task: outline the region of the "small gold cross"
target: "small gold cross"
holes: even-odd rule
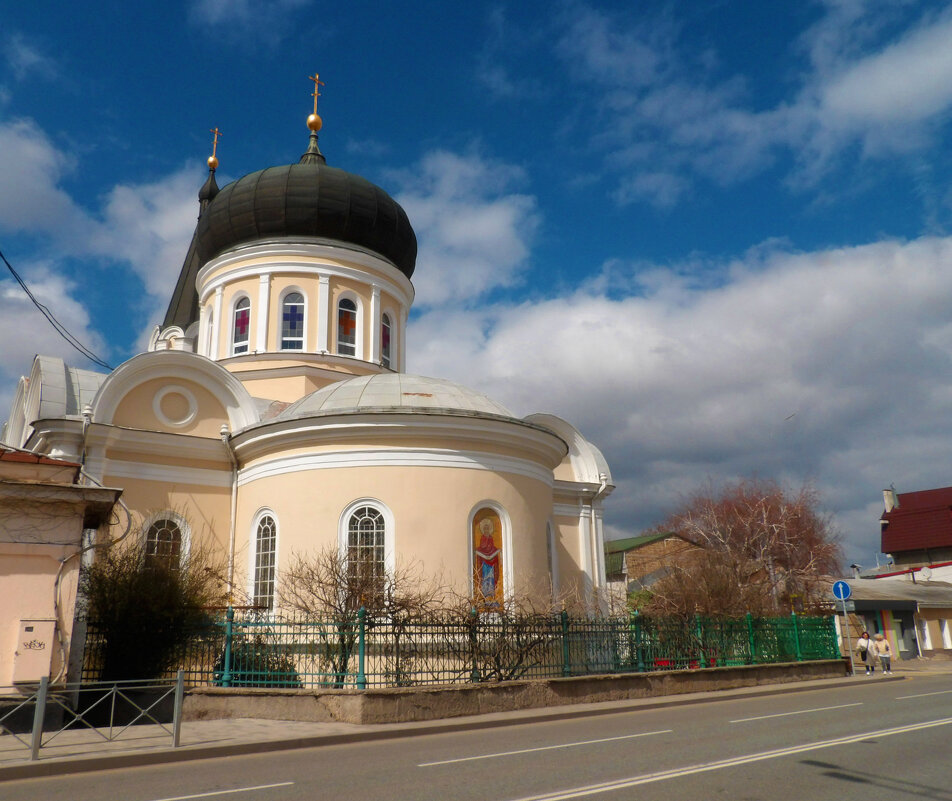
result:
[[[320,86],[324,86],[324,82],[319,80],[319,74],[316,72],[314,76],[308,76],[315,84],[314,92],[311,94],[314,98],[314,107],[313,113],[316,114],[318,106],[318,99],[320,95]]]

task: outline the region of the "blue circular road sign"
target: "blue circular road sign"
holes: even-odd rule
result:
[[[833,584],[832,589],[833,594],[836,599],[843,601],[847,600],[851,595],[851,587],[846,581],[838,580]]]

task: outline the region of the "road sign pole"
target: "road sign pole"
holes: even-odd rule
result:
[[[853,660],[853,653],[851,645],[850,628],[849,620],[846,605],[846,599],[844,596],[841,600],[844,618],[844,625],[846,633],[848,652],[850,663],[851,675],[855,674],[855,666]]]

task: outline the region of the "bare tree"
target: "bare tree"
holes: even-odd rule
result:
[[[403,645],[408,628],[415,623],[430,619],[445,606],[446,592],[439,580],[425,575],[420,564],[398,566],[394,571],[386,571],[376,562],[345,555],[333,548],[325,548],[315,552],[292,554],[287,568],[281,572],[280,606],[328,624],[325,628],[316,630],[322,652],[319,656],[333,677],[334,686],[344,686],[357,640],[359,627],[358,612],[364,610],[363,624],[367,630],[379,626],[389,626],[389,656],[395,683],[404,683],[412,655]]]
[[[756,614],[776,614],[792,610],[808,610],[818,605],[822,592],[821,577],[837,572],[841,557],[836,533],[828,517],[820,511],[819,496],[814,486],[808,483],[792,494],[773,481],[746,479],[717,491],[711,487],[696,494],[656,530],[676,532],[706,550],[669,568],[669,574],[652,586],[645,611],[673,614],[702,614],[735,616],[750,612]]]

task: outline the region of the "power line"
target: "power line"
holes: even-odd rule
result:
[[[39,302],[27,285],[0,250],[0,258],[6,266],[11,274],[38,310],[42,313],[61,337],[86,358],[107,370],[112,371],[112,367],[81,342],[59,322],[47,306]]]

